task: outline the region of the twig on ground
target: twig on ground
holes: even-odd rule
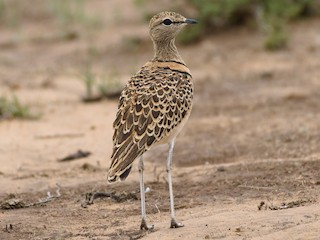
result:
[[[89,192],[91,193],[87,193],[86,192],[85,197],[82,202],[81,205],[83,208],[87,208],[87,205],[91,205],[93,204],[95,199],[100,198],[111,198],[115,196],[114,193],[102,192],[94,192],[96,193]]]
[[[34,206],[39,205],[50,202],[51,201],[54,199],[59,198],[61,197],[60,188],[61,187],[57,184],[56,196],[53,196],[48,190],[47,195],[47,197],[42,199],[39,199],[39,201],[34,203],[26,204],[25,207],[30,207]]]
[[[287,203],[284,202],[277,206],[272,204],[272,203],[269,205],[267,204],[263,201],[262,200],[258,206],[258,210],[268,210],[266,209],[273,210],[284,210],[286,209],[298,207],[306,205],[307,203],[311,203],[315,201],[313,200],[308,199],[304,200],[303,199],[301,200],[292,201]]]
[[[83,208],[87,208],[88,205],[92,205],[93,204],[95,199],[102,198],[109,198],[117,202],[122,202],[128,200],[136,200],[138,199],[137,194],[136,192],[128,193],[123,193],[118,195],[114,192],[93,192],[95,193],[90,192],[85,194],[85,197],[82,202],[81,205]]]
[[[163,180],[167,185],[168,183],[167,179],[163,176]]]
[[[17,198],[16,199],[14,195],[9,199],[2,203],[1,202],[0,209],[7,210],[13,209],[26,208],[34,206],[41,205],[45,203],[47,203],[57,198],[60,198],[61,196],[60,190],[60,186],[57,184],[58,189],[56,190],[56,194],[55,196],[50,193],[52,192],[47,192],[47,197],[42,199],[39,199],[38,202],[26,204],[23,200]]]
[[[35,136],[35,139],[47,139],[64,138],[75,138],[82,137],[86,134],[82,133],[67,133],[63,134],[59,134],[45,135],[39,135]]]
[[[69,155],[63,158],[56,160],[60,162],[70,161],[78,159],[85,158],[91,155],[91,152],[87,151],[78,150],[77,152]]]
[[[240,185],[237,187],[244,188],[254,189],[261,190],[259,189],[266,190],[270,190],[274,189],[274,187],[270,187],[258,186],[250,186],[244,185]]]
[[[157,205],[158,204],[154,204],[159,214],[161,214],[161,212]]]

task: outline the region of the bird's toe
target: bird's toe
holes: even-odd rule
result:
[[[184,227],[184,224],[180,222],[178,222],[174,219],[172,219],[171,222],[170,228],[177,228]]]
[[[150,224],[150,225],[147,224],[145,219],[142,219],[140,227],[141,230],[153,230],[154,228],[154,224]]]

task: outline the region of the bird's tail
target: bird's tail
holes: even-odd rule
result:
[[[118,170],[112,168],[112,165],[108,171],[107,177],[107,181],[110,183],[113,183],[117,181],[124,181],[126,179],[130,172],[132,167],[132,164],[125,169],[121,171],[121,170],[116,171]]]

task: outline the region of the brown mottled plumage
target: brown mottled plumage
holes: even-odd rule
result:
[[[109,182],[118,178],[122,180],[127,176],[126,172],[130,169],[133,161],[156,144],[170,142],[164,140],[177,135],[176,130],[185,117],[189,116],[192,104],[193,89],[191,81],[191,76],[185,66],[177,63],[163,64],[156,64],[159,62],[149,62],[135,75],[131,79],[123,91],[121,95],[116,119],[113,125],[115,131],[113,137],[114,146],[112,157],[112,163],[109,172]]]
[[[130,172],[134,160],[141,156],[152,147],[158,144],[168,143],[172,143],[172,150],[174,139],[180,131],[191,113],[193,94],[193,86],[191,80],[191,74],[180,56],[174,43],[175,37],[182,28],[188,23],[196,23],[196,20],[188,19],[179,14],[171,12],[163,12],[154,16],[150,22],[150,35],[154,45],[155,55],[153,59],[145,64],[138,73],[133,76],[125,87],[121,94],[116,119],[113,124],[114,129],[112,161],[108,173],[108,181],[113,182],[119,180],[124,180]],[[147,229],[146,223],[140,227]],[[143,162],[142,164],[141,173],[143,170]],[[176,222],[175,227],[179,227]]]

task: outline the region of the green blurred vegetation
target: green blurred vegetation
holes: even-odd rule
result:
[[[202,38],[206,35],[219,30],[236,26],[242,26],[257,27],[263,30],[266,34],[264,44],[267,49],[281,49],[287,45],[289,38],[288,23],[293,20],[318,14],[320,13],[320,5],[319,0],[185,0],[177,1],[171,2],[167,7],[183,13],[187,6],[195,9],[197,13],[196,17],[201,23],[183,31],[178,40],[183,43],[192,43]],[[87,7],[91,4],[89,0],[34,0],[30,1],[18,0],[0,0],[0,26],[20,28],[26,19],[37,22],[46,19],[50,19],[59,25],[60,38],[64,40],[71,40],[79,37],[79,26],[86,29],[82,33],[103,25],[102,19],[100,19],[94,14],[90,14]],[[145,8],[152,1],[140,0],[132,0],[138,8]],[[153,13],[145,12],[144,18],[150,19]],[[133,41],[131,47],[135,47],[137,43]]]
[[[84,84],[85,88],[85,94],[82,99],[85,102],[94,102],[102,100],[102,98],[118,98],[123,88],[122,84],[121,84],[117,75],[118,74],[106,74],[99,76],[94,73],[90,67],[87,67],[80,77],[82,80]]]
[[[86,8],[86,4],[87,0],[47,0],[47,1],[49,5],[50,9],[55,17],[63,24],[74,24],[78,23],[89,26],[97,26],[100,24],[100,20],[97,18],[88,14],[85,10]]]
[[[13,96],[10,100],[6,97],[0,96],[0,120],[7,119],[19,118],[22,119],[35,119],[40,117],[40,115],[36,115],[31,113],[29,107],[25,105],[22,104],[19,99],[15,96]]]
[[[238,25],[245,25],[262,27],[265,32],[266,32],[265,47],[270,50],[280,49],[286,46],[289,38],[287,28],[288,22],[293,20],[318,14],[320,6],[316,2],[316,0],[214,0],[185,0],[197,10],[198,14],[197,18],[200,22],[197,27],[188,29],[180,35],[179,40],[184,43],[190,43],[199,40],[205,35],[219,29],[231,27]]]
[[[3,25],[11,27],[17,27],[18,23],[20,20],[20,18],[23,7],[17,0],[0,0],[0,25]],[[14,8],[13,5],[16,5]]]
[[[123,88],[123,86],[120,81],[116,73],[113,74],[105,75],[101,76],[97,86],[98,88],[99,93],[104,97],[109,98],[118,98],[120,95]]]
[[[73,26],[97,26],[101,25],[101,21],[95,16],[89,15],[86,10],[86,5],[88,2],[88,0],[34,0],[30,1],[16,0],[0,0],[0,25],[10,27],[19,27],[23,24],[25,16],[36,21],[49,18],[56,20],[62,28]]]
[[[94,93],[93,88],[95,84],[96,80],[96,78],[90,68],[87,67],[86,69],[81,76],[81,80],[83,81],[85,88],[85,93],[84,100],[88,99],[86,100],[90,101],[89,100],[94,98]]]

